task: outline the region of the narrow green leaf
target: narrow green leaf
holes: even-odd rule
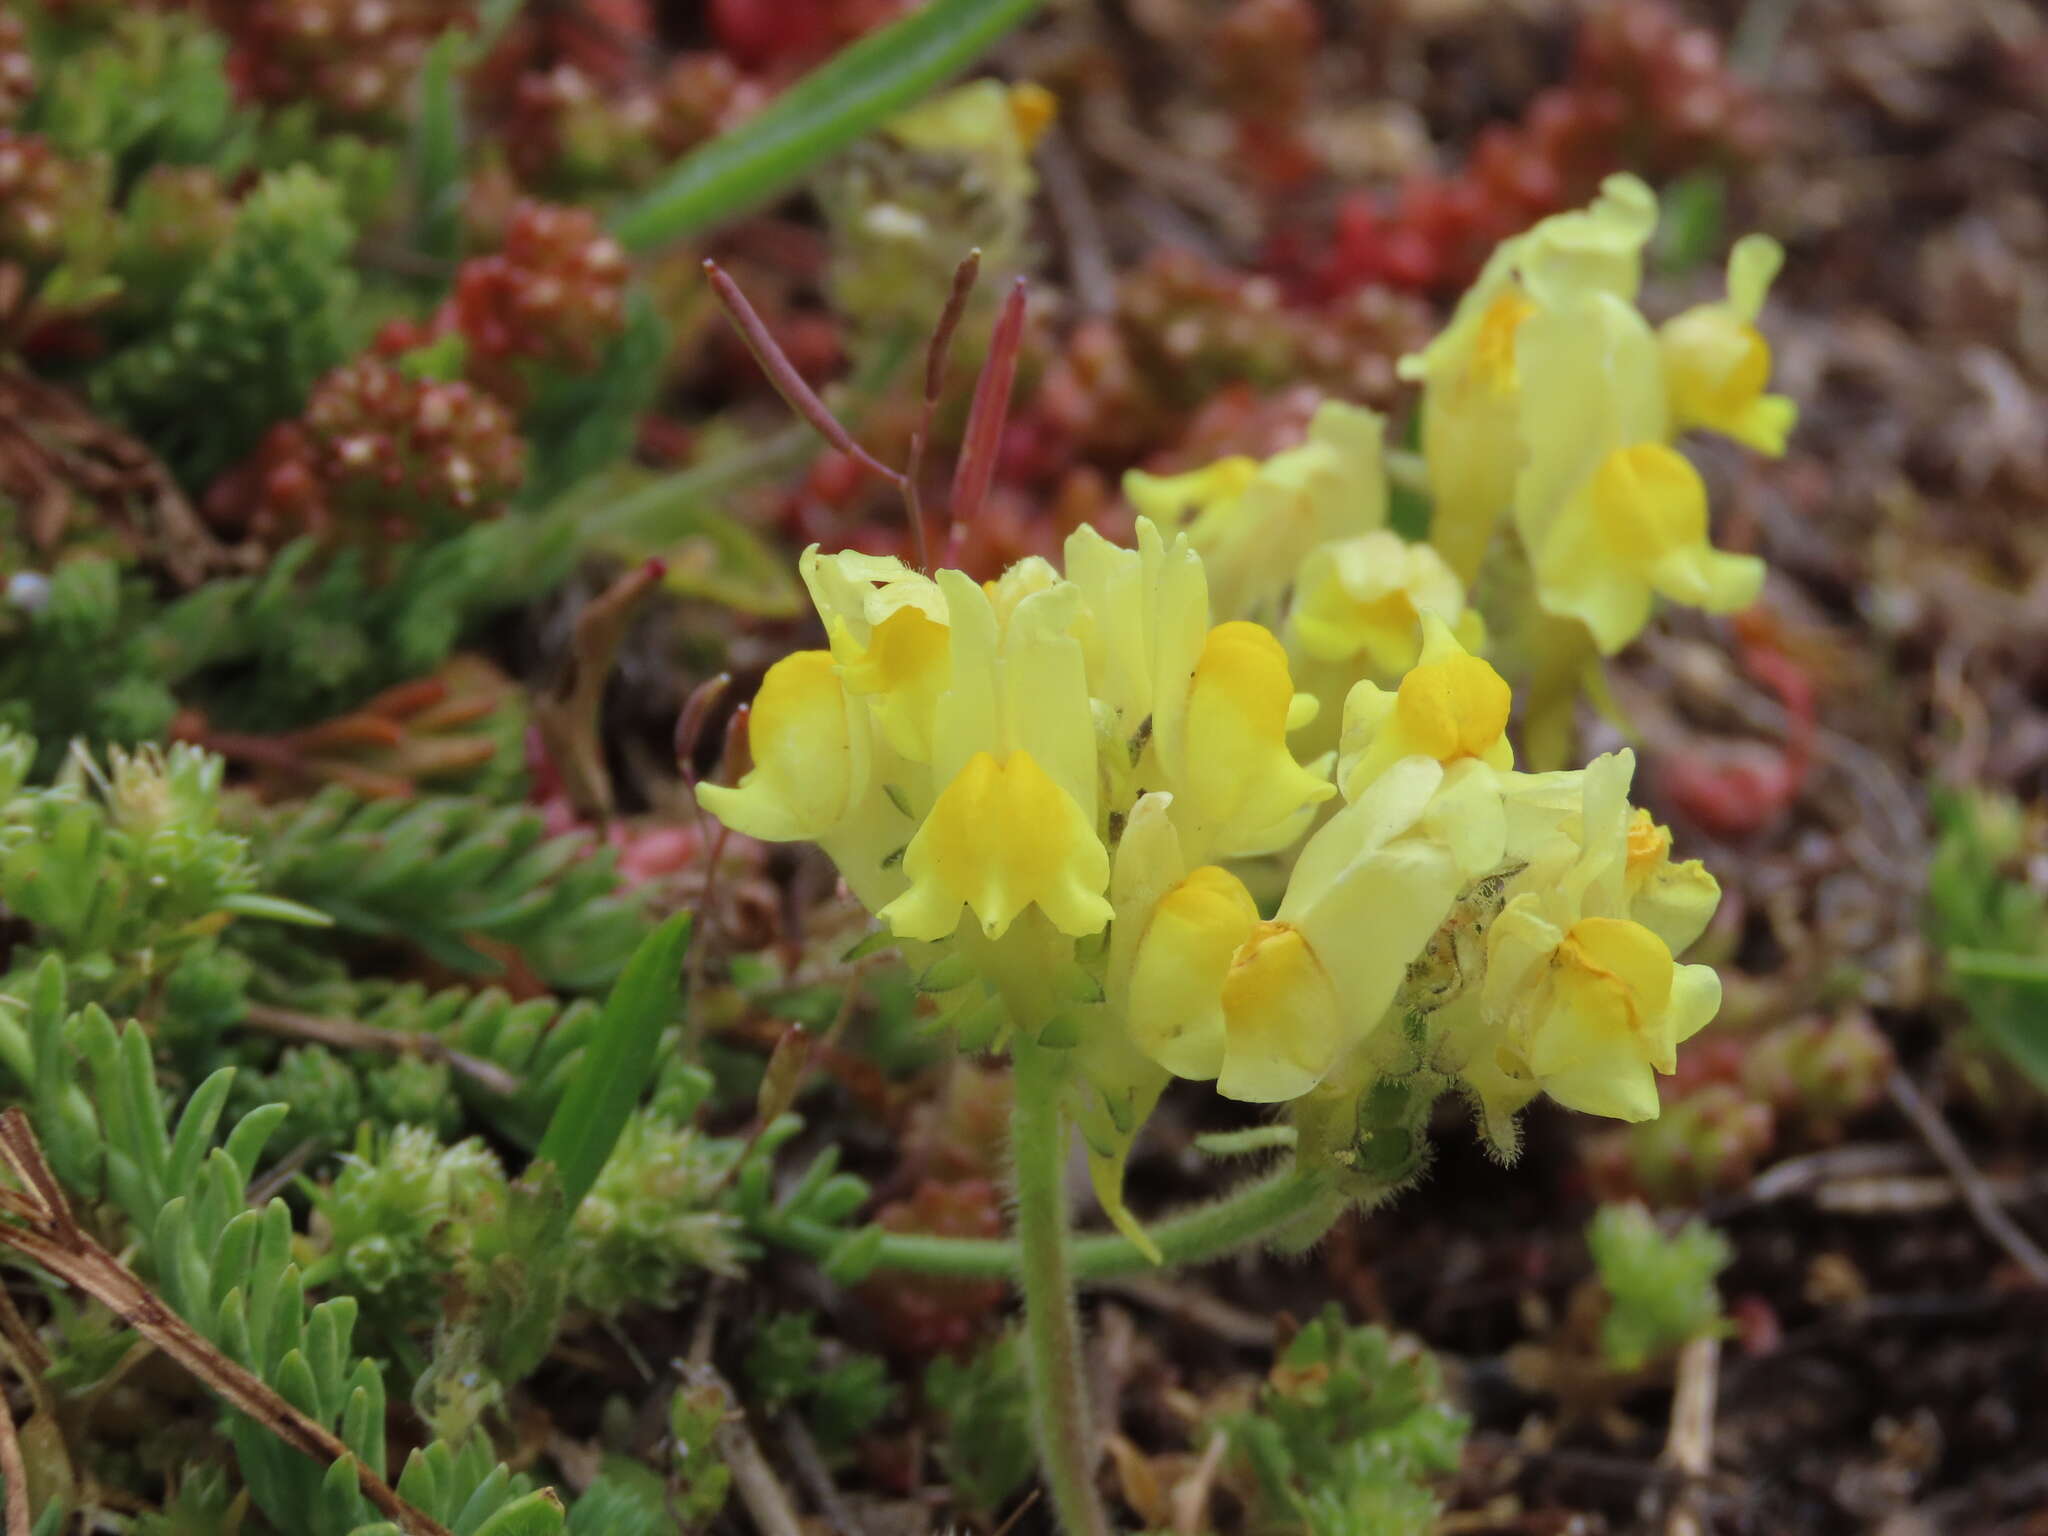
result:
[[[792,187],[826,158],[972,65],[994,42],[1029,16],[1041,0],[933,0],[927,5],[841,51],[740,128],[713,140],[679,162],[660,184],[616,218],[613,232],[629,249],[644,250],[747,212]]]
[[[235,1068],[223,1067],[213,1073],[191,1094],[182,1113],[170,1148],[165,1187],[172,1194],[183,1193],[197,1180],[204,1157],[209,1150],[235,1074]]]
[[[273,1368],[266,1373],[271,1384],[295,1407],[310,1418],[319,1420],[321,1416],[318,1389],[312,1366],[301,1350],[293,1349],[281,1356]]]
[[[679,912],[641,942],[607,999],[575,1078],[553,1114],[538,1151],[538,1158],[555,1164],[567,1213],[572,1213],[593,1184],[653,1074],[659,1039],[681,1007],[681,967],[691,934],[691,915]]]
[[[429,50],[419,78],[419,94],[411,148],[417,247],[427,255],[450,263],[461,255],[461,218],[464,199],[461,66],[467,40],[459,32],[445,32]]]
[[[917,991],[928,994],[942,994],[956,990],[971,981],[975,974],[972,964],[964,954],[953,952],[941,956],[920,974],[915,983]]]
[[[354,1458],[345,1457],[331,1463],[321,1481],[319,1501],[323,1512],[338,1512],[343,1514],[346,1525],[352,1525],[371,1513],[361,1493],[359,1476]]]
[[[381,1377],[375,1362],[365,1358],[357,1361],[342,1418],[341,1439],[381,1478],[386,1475],[385,1400]]]
[[[2048,987],[2048,956],[1958,948],[1949,951],[1947,957],[1950,968],[1959,976],[1967,979],[2029,987]]]
[[[449,1459],[445,1444],[437,1441],[426,1449],[415,1449],[409,1454],[396,1488],[399,1496],[418,1509],[439,1509],[444,1502],[442,1494],[443,1471]]]
[[[244,1210],[225,1225],[212,1255],[210,1283],[206,1300],[208,1313],[217,1315],[227,1292],[233,1287],[245,1281],[255,1253],[257,1237],[262,1217],[256,1210]],[[165,1212],[180,1204],[175,1200]]]
[[[854,944],[841,958],[843,964],[850,964],[860,959],[897,947],[901,942],[894,933],[885,928],[879,928]]]
[[[552,1489],[542,1488],[505,1505],[476,1529],[475,1536],[555,1536],[563,1530],[565,1518],[564,1506]]]
[[[254,1176],[255,1167],[270,1137],[289,1114],[287,1105],[274,1103],[259,1106],[242,1117],[228,1135],[223,1154],[234,1164],[240,1175],[240,1182],[246,1185]]]
[[[346,1403],[350,1385],[348,1347],[358,1309],[355,1297],[344,1295],[332,1298],[313,1308],[307,1325],[307,1359],[311,1367],[319,1402],[317,1415],[323,1423],[331,1423],[341,1412]]]
[[[329,914],[297,902],[253,892],[231,894],[222,901],[220,910],[236,915],[311,927],[332,927],[335,920]]]
[[[501,1463],[495,1464],[454,1513],[451,1520],[451,1528],[468,1536],[478,1528],[481,1522],[507,1500],[510,1489],[510,1474]]]

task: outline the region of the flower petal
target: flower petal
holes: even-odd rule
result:
[[[989,752],[976,753],[941,793],[904,853],[903,866],[911,886],[878,914],[899,937],[934,941],[949,936],[957,926],[962,905],[971,909],[989,938],[1000,938],[1023,909],[1036,903],[1059,932],[1076,937],[1100,932],[1113,913],[1102,893],[1109,877],[1109,858],[1091,823],[1070,795],[1026,752],[1016,751],[1000,762]]]
[[[769,841],[816,840],[835,830],[865,789],[871,748],[864,722],[851,713],[835,660],[827,650],[794,652],[771,666],[756,695],[749,721],[749,743],[755,763],[736,788],[705,783],[698,787],[698,802],[733,830]]]

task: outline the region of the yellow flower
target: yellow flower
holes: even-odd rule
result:
[[[782,659],[769,669],[755,698],[748,727],[753,766],[736,788],[706,783],[698,787],[698,802],[733,830],[768,841],[821,840],[835,834],[868,787],[871,750],[868,723],[847,695],[830,652],[801,650]]]
[[[1157,475],[1133,469],[1125,473],[1123,491],[1139,515],[1170,529],[1233,509],[1259,473],[1259,461],[1246,455],[1232,455],[1193,470],[1169,475]]]
[[[1624,753],[1600,758],[1580,775],[1545,775],[1539,793],[1556,805],[1552,792],[1579,778],[1581,812],[1559,816],[1547,839],[1537,839],[1503,893],[1504,903],[1487,928],[1485,976],[1476,1007],[1466,998],[1445,1030],[1457,1053],[1448,1064],[1479,1094],[1496,1144],[1504,1140],[1497,1123],[1539,1089],[1572,1108],[1625,1120],[1654,1119],[1659,1107],[1654,1074],[1676,1070],[1676,1047],[1710,1021],[1720,1004],[1720,982],[1710,967],[1675,964],[1671,946],[1656,931],[1629,916],[1630,813],[1626,799],[1634,758]]]
[[[1719,884],[1698,859],[1676,862],[1669,857],[1673,839],[1668,828],[1658,825],[1646,810],[1636,809],[1629,822],[1624,882],[1629,916],[1657,934],[1674,954],[1682,953],[1704,932],[1719,904]]]
[[[1423,615],[1423,639],[1417,662],[1392,693],[1367,680],[1354,687],[1346,702],[1337,779],[1347,799],[1356,799],[1395,763],[1416,755],[1448,767],[1470,759],[1498,772],[1512,767],[1513,753],[1505,734],[1512,702],[1510,688],[1490,664],[1470,654],[1437,614]]]
[[[966,906],[989,938],[1000,938],[1025,908],[1037,905],[1058,932],[1075,937],[1100,931],[1109,920],[1107,851],[1098,834],[1096,745],[1082,646],[1073,633],[1082,618],[1080,590],[1062,579],[1026,592],[1001,616],[985,591],[961,572],[946,570],[936,578],[949,617],[951,677],[933,709],[931,782],[939,792],[900,861],[909,886],[878,913],[900,937],[937,941],[952,934]]]
[[[1330,400],[1317,409],[1305,441],[1262,462],[1229,458],[1183,476],[1157,477],[1133,470],[1124,477],[1124,492],[1139,512],[1165,527],[1183,524],[1206,570],[1213,612],[1225,618],[1269,617],[1293,579],[1301,560],[1316,546],[1385,525],[1387,496],[1383,462],[1384,419],[1373,411]]]
[[[1659,339],[1674,420],[1679,429],[1696,428],[1719,432],[1769,456],[1782,455],[1788,435],[1797,418],[1797,407],[1788,397],[1766,394],[1772,354],[1756,323],[1769,288],[1783,262],[1783,249],[1768,237],[1750,234],[1737,243],[1729,258],[1726,301],[1696,306],[1664,323]]]
[[[1283,846],[1306,828],[1305,813],[1336,793],[1332,784],[1298,764],[1285,741],[1296,701],[1283,648],[1270,631],[1248,621],[1234,621],[1209,630],[1187,686],[1178,727],[1157,740],[1165,787],[1175,792],[1175,820],[1193,846],[1216,849],[1228,856],[1247,856]]]
[[[1006,201],[1023,201],[1036,184],[1029,160],[1035,143],[1057,117],[1057,100],[1042,87],[1028,81],[1014,85],[984,78],[946,91],[892,117],[882,131],[906,147],[944,157],[965,159],[975,166]]]
[[[1419,658],[1423,635],[1421,614],[1433,611],[1448,620],[1463,643],[1475,650],[1482,645],[1486,628],[1476,609],[1466,607],[1462,584],[1433,547],[1406,541],[1390,530],[1382,529],[1319,547],[1305,559],[1297,576],[1287,618],[1286,635],[1296,686],[1317,700],[1317,715],[1295,737],[1296,754],[1307,759],[1338,746],[1345,698],[1361,679],[1392,686]]]
[[[800,571],[822,618],[848,694],[869,700],[877,725],[893,749],[911,762],[930,762],[933,722],[938,696],[950,682],[950,638],[945,601],[935,582],[892,558],[846,553],[823,557],[813,545],[800,560]]]
[[[842,675],[849,694],[874,697],[875,719],[897,752],[914,762],[930,760],[932,721],[937,699],[950,677],[950,637],[946,624],[917,606],[905,605],[876,624],[866,647],[859,647],[839,628],[833,634],[834,653],[843,657]]]
[[[1675,997],[1682,974],[1664,943],[1643,926],[1621,918],[1583,918],[1567,930],[1555,953],[1548,1013],[1530,1025],[1528,1063],[1552,1097],[1569,1107],[1622,1119],[1654,1119],[1658,1109],[1654,1079],[1644,1066],[1666,1074],[1676,1070],[1676,1046],[1710,1020],[1719,1003],[1719,982],[1710,969],[1691,968],[1691,977],[1711,980],[1709,988],[1693,988],[1685,1000]]]
[[[1143,918],[1127,981],[1130,1028],[1142,1050],[1175,1075],[1214,1080],[1223,1095],[1255,1102],[1280,1102],[1305,1094],[1379,1026],[1415,951],[1443,919],[1463,878],[1451,849],[1423,823],[1444,773],[1436,764],[1418,759],[1389,772],[1366,798],[1338,813],[1304,847],[1274,919],[1264,921],[1239,877],[1215,865],[1195,869],[1162,895]]]
[[[1259,921],[1257,906],[1240,879],[1216,865],[1195,869],[1159,899],[1147,917],[1130,982],[1133,1034],[1142,1048],[1167,1071],[1186,1078],[1213,1079],[1221,1072],[1229,1039],[1222,991],[1234,957]]]
[[[1515,520],[1534,572],[1539,601],[1548,612],[1584,623],[1601,653],[1611,655],[1634,638],[1648,621],[1654,594],[1719,613],[1739,610],[1755,600],[1764,576],[1760,560],[1716,551],[1709,543],[1706,490],[1696,470],[1671,448],[1656,341],[1634,307],[1608,295],[1595,295],[1565,307],[1545,310],[1525,321],[1519,345],[1523,366],[1544,379],[1544,389],[1527,391],[1523,414],[1529,456],[1516,483]]]
[[[1155,716],[1160,699],[1171,699],[1194,670],[1209,628],[1208,592],[1202,563],[1182,533],[1166,539],[1152,520],[1141,516],[1136,525],[1137,549],[1121,548],[1085,524],[1067,539],[1063,552],[1068,578],[1084,594],[1087,619],[1082,631],[1091,693],[1110,717],[1117,739],[1104,753],[1113,760],[1119,748],[1132,768],[1161,725]]]
[[[1390,530],[1382,529],[1318,547],[1305,558],[1298,575],[1286,625],[1291,648],[1313,661],[1356,667],[1361,674],[1395,679],[1416,664],[1422,644],[1421,613],[1432,610],[1455,627],[1467,622],[1463,585],[1433,547],[1408,542]]]
[[[1583,293],[1608,293],[1632,304],[1640,281],[1641,252],[1657,218],[1656,198],[1633,176],[1609,177],[1592,206],[1553,216],[1498,247],[1444,331],[1424,351],[1400,360],[1401,377],[1425,383],[1421,443],[1433,501],[1430,540],[1464,583],[1474,580],[1495,527],[1512,500],[1526,440],[1521,424],[1525,381],[1534,381],[1539,391],[1550,387],[1521,354],[1520,335],[1526,322],[1542,308]]]
[[[1139,519],[1137,551],[1120,549],[1088,529],[1067,541],[1067,565],[1086,600],[1085,644],[1093,693],[1104,714],[1103,770],[1113,802],[1129,789],[1169,791],[1172,820],[1190,860],[1247,856],[1274,850],[1300,835],[1314,806],[1335,793],[1324,778],[1300,766],[1285,738],[1314,704],[1295,693],[1284,649],[1270,631],[1244,620],[1209,627],[1202,563],[1181,534],[1168,543],[1148,519]]]
[[[787,656],[770,668],[755,698],[748,726],[753,765],[735,788],[705,782],[697,788],[699,803],[733,830],[768,841],[812,841],[825,849],[858,899],[872,911],[885,904],[902,888],[901,853],[915,825],[910,806],[928,795],[922,772],[892,753],[886,741],[878,738],[866,702],[845,688],[842,671],[828,651],[803,651]]]
[[[999,623],[1006,625],[1024,599],[1037,593],[1051,591],[1062,584],[1061,573],[1048,561],[1035,554],[1014,562],[997,577],[982,583]]]

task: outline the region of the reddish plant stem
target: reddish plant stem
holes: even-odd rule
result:
[[[732,278],[708,258],[702,265],[715,294],[750,351],[784,401],[836,449],[873,474],[899,487],[905,482],[902,473],[887,467],[860,446],[808,385]]]
[[[976,519],[991,483],[1014,382],[1026,308],[1026,282],[1020,277],[1007,297],[992,336],[988,356],[976,386],[950,497],[949,563],[957,564],[967,531]]]
[[[951,344],[979,271],[981,252],[977,247],[957,266],[952,286],[927,350],[923,401],[919,420],[911,435],[907,462],[904,474],[905,497],[919,569],[928,573],[931,568],[921,485],[924,457],[941,396]]]

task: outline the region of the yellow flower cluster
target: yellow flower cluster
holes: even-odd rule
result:
[[[1670,866],[1667,839],[1630,821],[1626,754],[1575,774],[1517,775],[1508,743],[1509,687],[1433,607],[1409,608],[1393,687],[1362,681],[1344,699],[1326,751],[1306,763],[1290,742],[1320,711],[1295,685],[1283,639],[1249,619],[1213,620],[1206,566],[1187,533],[1168,538],[1141,518],[1135,550],[1083,528],[1067,542],[1064,572],[1031,558],[985,585],[951,569],[924,576],[893,559],[807,551],[801,566],[829,645],[785,658],[766,674],[752,714],[753,767],[737,786],[702,786],[701,803],[741,834],[821,844],[857,896],[909,950],[941,945],[926,971],[1040,1046],[1072,1051],[1074,1102],[1106,1208],[1123,1223],[1122,1157],[1169,1075],[1215,1081],[1220,1093],[1254,1102],[1302,1101],[1308,1133],[1339,1099],[1388,1076],[1469,1088],[1495,1132],[1538,1090],[1591,1112],[1643,1119],[1658,1108],[1651,1075],[1714,1010],[1713,973],[1671,958],[1702,927],[1718,893],[1699,865]],[[1264,902],[1247,880],[1281,876]]]
[[[1727,301],[1691,308],[1654,330],[1636,307],[1643,253],[1659,214],[1654,194],[1633,176],[1614,176],[1590,208],[1551,217],[1498,249],[1444,331],[1423,353],[1403,360],[1402,375],[1425,384],[1422,443],[1432,501],[1432,541],[1469,583],[1506,512],[1534,573],[1536,597],[1547,613],[1583,624],[1601,654],[1610,656],[1641,632],[1656,596],[1722,613],[1754,602],[1764,575],[1760,561],[1715,550],[1708,542],[1707,497],[1700,475],[1671,445],[1681,431],[1719,432],[1766,454],[1781,454],[1797,413],[1790,400],[1765,393],[1772,357],[1755,323],[1783,253],[1767,237],[1747,236],[1730,255]]]
[[[1429,1102],[1446,1089],[1468,1095],[1493,1146],[1512,1152],[1517,1112],[1540,1092],[1585,1112],[1638,1121],[1658,1113],[1656,1077],[1720,1003],[1715,973],[1676,958],[1707,926],[1719,889],[1698,862],[1673,863],[1669,835],[1628,803],[1634,757],[1622,751],[1570,772],[1520,773],[1507,737],[1513,701],[1466,593],[1500,527],[1511,529],[1547,625],[1583,627],[1577,655],[1610,654],[1642,630],[1657,596],[1724,612],[1754,600],[1763,568],[1708,543],[1705,486],[1672,442],[1696,428],[1781,452],[1794,410],[1766,390],[1771,355],[1754,325],[1780,253],[1756,237],[1735,247],[1726,301],[1692,308],[1654,330],[1635,307],[1643,249],[1657,217],[1647,188],[1617,176],[1590,208],[1550,219],[1501,248],[1440,339],[1404,367],[1424,384],[1423,464],[1434,509],[1430,544],[1409,543],[1391,528],[1383,419],[1339,402],[1321,406],[1303,443],[1264,461],[1229,458],[1186,475],[1127,477],[1139,516],[1134,549],[1084,528],[1067,540],[1062,568],[1033,557],[988,583],[858,554],[805,553],[800,566],[827,640],[771,668],[753,705],[751,769],[737,786],[703,785],[701,803],[741,834],[817,843],[963,1022],[1061,1053],[1104,1208],[1143,1245],[1120,1200],[1123,1158],[1166,1081],[1178,1075],[1244,1101],[1291,1105],[1305,1160],[1384,1182],[1402,1176]]]
[[[1209,567],[1218,613],[1267,621],[1284,637],[1297,685],[1322,702],[1324,726],[1301,739],[1311,752],[1331,747],[1341,700],[1361,678],[1389,687],[1416,659],[1419,613],[1437,613],[1470,649],[1483,650],[1487,632],[1467,597],[1504,523],[1528,572],[1527,594],[1550,627],[1531,626],[1517,609],[1523,592],[1505,594],[1505,618],[1526,637],[1525,672],[1575,674],[1583,657],[1614,654],[1643,630],[1657,598],[1724,613],[1754,602],[1764,577],[1761,561],[1711,546],[1705,483],[1673,443],[1687,430],[1716,431],[1768,455],[1781,453],[1797,412],[1789,400],[1766,392],[1772,355],[1755,324],[1783,253],[1761,235],[1738,241],[1729,260],[1727,300],[1692,307],[1654,329],[1637,308],[1643,252],[1659,216],[1654,195],[1635,177],[1614,176],[1591,207],[1549,218],[1499,248],[1440,336],[1401,370],[1423,386],[1420,447],[1432,512],[1428,544],[1409,544],[1390,529],[1381,418],[1334,402],[1321,408],[1304,443],[1262,462],[1234,457],[1176,476],[1127,475],[1126,496],[1164,527],[1183,527]]]

